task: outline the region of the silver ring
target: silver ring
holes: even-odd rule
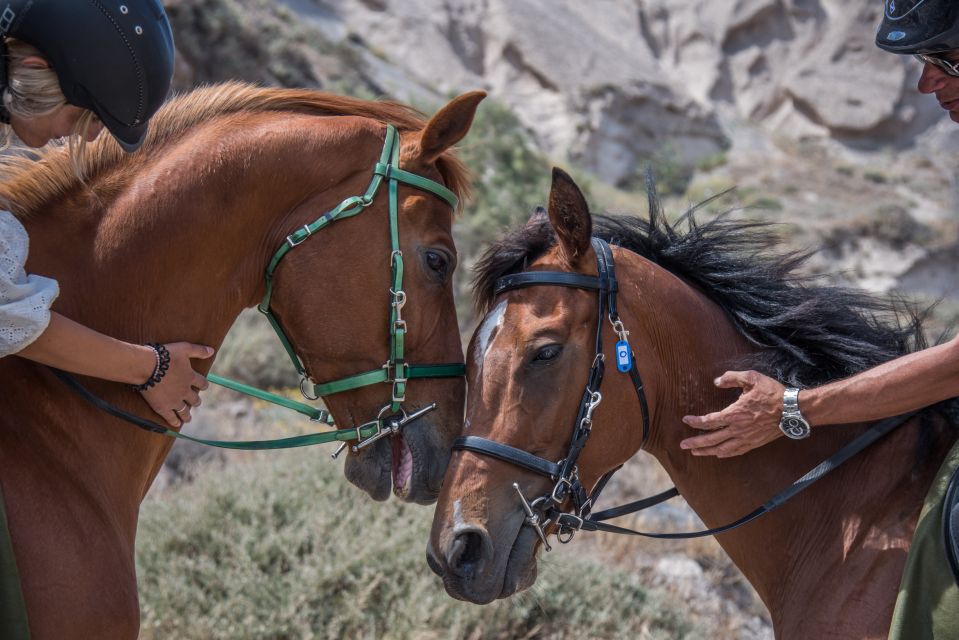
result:
[[[186,402],[184,402],[184,406],[179,409],[175,409],[173,410],[175,414],[179,415],[179,413],[185,410],[189,411],[188,410],[192,407]]]

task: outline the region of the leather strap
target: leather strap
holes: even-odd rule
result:
[[[609,289],[610,284],[596,277],[568,272],[537,271],[533,272],[525,272],[504,276],[497,280],[494,286],[494,296],[506,291],[534,286],[547,285],[563,286],[571,288],[604,291]]]
[[[484,438],[475,436],[464,436],[456,439],[452,446],[453,450],[464,450],[487,455],[554,479],[559,475],[559,465],[514,447]]]
[[[893,430],[917,416],[917,411],[883,420],[873,425],[865,432],[844,446],[835,454],[808,472],[789,486],[746,515],[731,523],[719,527],[691,532],[667,533],[648,533],[604,523],[601,521],[641,511],[674,496],[675,488],[649,498],[594,514],[587,519],[579,518],[552,509],[546,515],[561,526],[576,530],[599,531],[661,539],[688,539],[715,535],[735,529],[777,508],[822,478]]]

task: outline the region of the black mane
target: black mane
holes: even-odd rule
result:
[[[649,221],[629,216],[593,215],[593,235],[638,254],[685,280],[718,304],[741,334],[760,349],[754,355],[732,366],[755,369],[792,386],[809,387],[854,374],[898,356],[927,346],[921,330],[921,314],[901,301],[883,299],[858,290],[825,284],[819,279],[799,274],[797,270],[813,252],[774,252],[778,239],[770,223],[736,220],[725,214],[703,223],[695,221],[696,206],[672,226],[664,217],[652,188]],[[478,309],[488,310],[493,297],[493,285],[499,277],[522,270],[556,243],[555,235],[547,218],[540,209],[525,226],[514,230],[488,250],[476,268],[474,296]]]

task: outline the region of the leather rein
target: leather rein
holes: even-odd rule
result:
[[[465,375],[465,365],[461,363],[428,364],[411,364],[405,360],[405,338],[407,327],[401,312],[407,300],[403,287],[403,253],[399,247],[398,184],[402,183],[432,194],[454,209],[458,203],[457,196],[439,182],[399,169],[400,137],[395,127],[387,123],[385,140],[379,160],[374,166],[370,184],[363,195],[349,197],[314,221],[291,233],[275,251],[265,271],[265,294],[257,309],[267,317],[301,378],[300,391],[306,400],[315,401],[321,397],[380,383],[390,384],[392,388],[390,401],[382,407],[375,419],[354,427],[273,440],[251,441],[223,441],[195,438],[122,410],[94,395],[69,374],[53,368],[54,374],[72,390],[97,408],[147,431],[215,447],[237,449],[279,449],[334,442],[343,442],[333,455],[334,459],[350,441],[354,452],[382,438],[395,434],[406,425],[436,408],[435,402],[408,413],[403,406],[409,380],[417,378],[461,377]],[[320,230],[337,221],[358,215],[371,205],[385,182],[388,193],[391,256],[389,355],[385,364],[378,369],[319,384],[310,379],[303,364],[270,307],[275,269],[286,255]],[[332,416],[327,411],[210,373],[207,381],[298,412],[316,422],[334,426]],[[313,388],[312,395],[306,391],[311,384]]]
[[[618,286],[612,252],[607,241],[593,237],[592,244],[597,260],[597,277],[569,272],[535,271],[502,276],[494,285],[494,295],[531,286],[551,285],[596,291],[598,300],[595,354],[574,424],[566,456],[557,463],[508,445],[477,436],[462,436],[453,441],[453,450],[467,451],[492,457],[547,477],[554,483],[552,490],[530,501],[516,483],[512,483],[527,517],[524,524],[533,528],[547,551],[551,550],[545,528],[554,524],[557,538],[561,543],[568,543],[577,531],[597,531],[662,539],[683,539],[710,536],[735,529],[775,509],[894,429],[915,416],[915,412],[880,421],[772,498],[738,520],[719,527],[690,532],[668,533],[649,533],[608,524],[604,521],[645,510],[681,494],[675,487],[653,496],[595,513],[591,510],[610,479],[621,467],[616,467],[602,476],[591,491],[587,491],[579,479],[577,461],[586,444],[593,427],[593,415],[603,399],[600,392],[605,370],[602,334],[605,315],[619,339],[615,346],[617,371],[629,375],[639,403],[642,420],[642,450],[649,438],[650,420],[648,404],[635,356],[628,342],[628,333],[619,317],[616,301]]]

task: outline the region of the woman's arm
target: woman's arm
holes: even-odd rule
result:
[[[153,374],[157,357],[151,347],[127,343],[94,331],[53,311],[48,327],[29,345],[15,354],[20,357],[82,375],[134,385],[142,384]],[[170,353],[170,365],[166,374],[159,383],[142,392],[149,405],[172,426],[177,427],[191,419],[189,410],[201,403],[197,392],[209,387],[205,377],[194,371],[190,359],[208,359],[215,351],[210,347],[181,342],[165,345]]]
[[[812,426],[868,422],[922,408],[959,395],[959,336],[946,343],[900,357],[851,377],[815,388],[802,390],[799,395],[800,411]],[[720,388],[742,388],[743,392],[737,401],[721,411],[703,416],[687,416],[682,419],[688,426],[712,432],[681,441],[681,447],[690,450],[693,455],[713,455],[724,457],[739,455],[783,436],[778,426],[782,414],[784,385],[754,371],[742,372],[726,372],[714,382]]]

